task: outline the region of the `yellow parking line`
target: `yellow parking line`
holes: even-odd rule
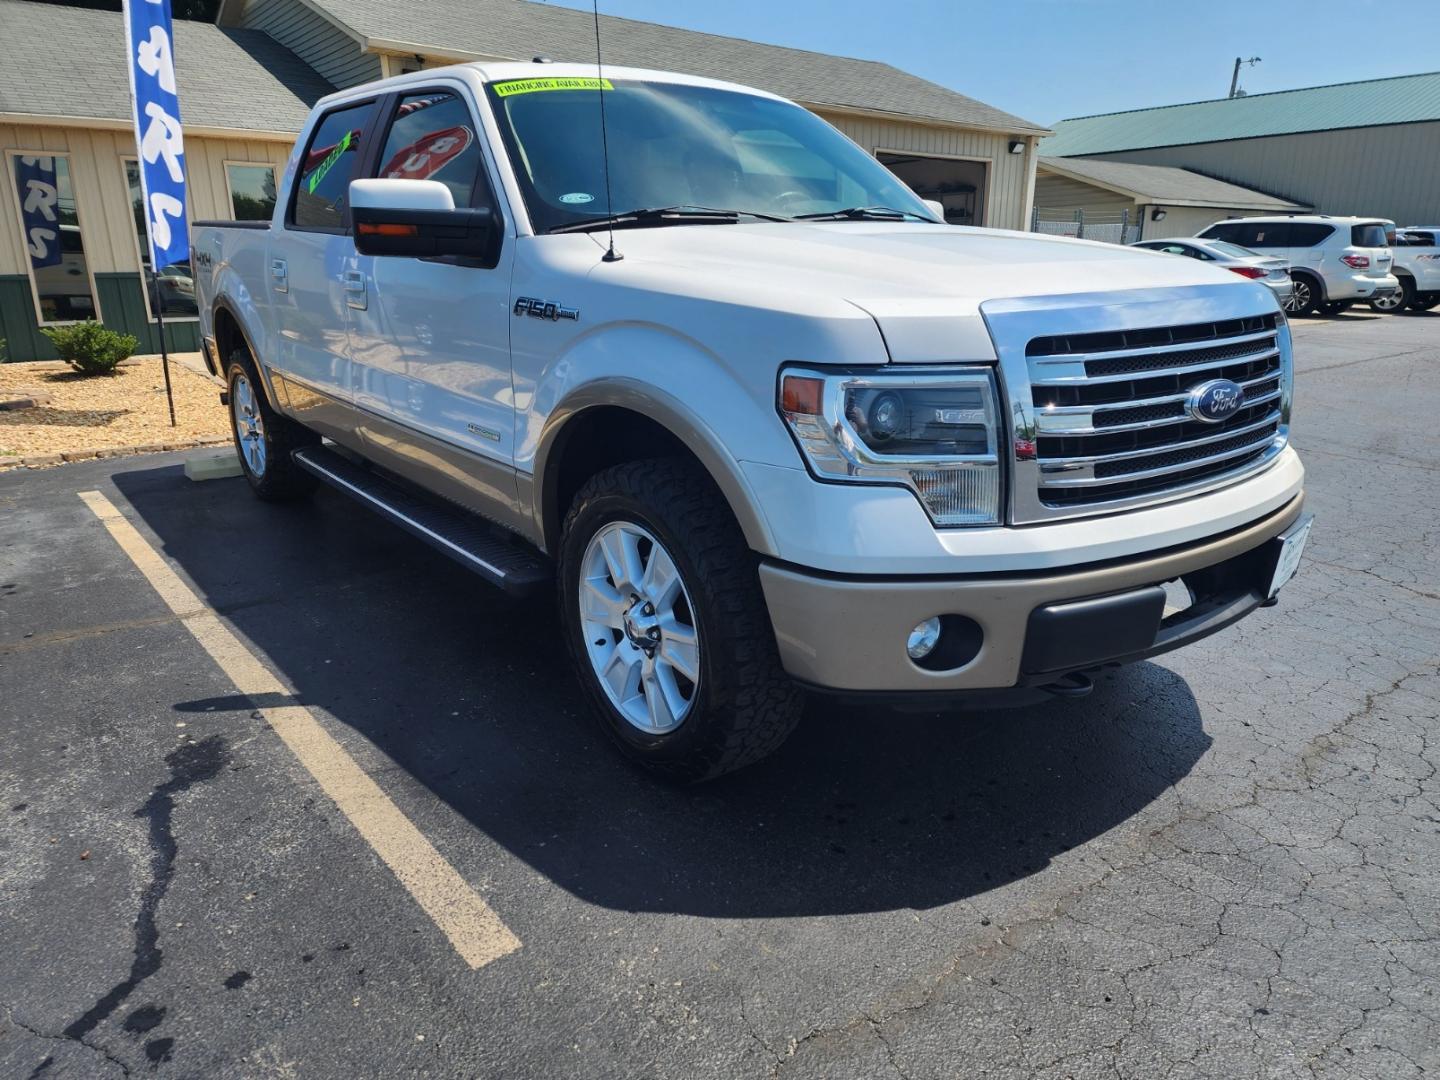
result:
[[[304,706],[286,705],[259,709],[267,721],[473,969],[520,949],[519,939]],[[89,490],[78,493],[122,549],[240,692],[259,701],[267,695],[289,695],[285,687],[171,568],[103,493]]]

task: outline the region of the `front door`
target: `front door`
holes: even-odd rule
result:
[[[413,478],[501,519],[516,503],[513,467],[515,413],[511,389],[509,292],[514,240],[505,234],[493,260],[355,255],[348,293],[352,397],[364,421],[371,452]],[[395,99],[374,174],[382,178],[437,180],[449,187],[457,207],[495,206],[488,163],[468,92],[456,83],[410,92]]]

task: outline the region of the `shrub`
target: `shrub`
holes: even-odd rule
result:
[[[88,320],[66,326],[51,328],[42,328],[41,332],[52,342],[60,357],[79,373],[88,375],[111,374],[122,361],[134,354],[140,342],[134,335],[122,334],[106,329],[97,322]]]

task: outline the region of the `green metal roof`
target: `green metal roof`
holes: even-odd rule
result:
[[[1040,152],[1048,156],[1092,155],[1126,150],[1221,141],[1294,133],[1440,120],[1440,72],[1436,72],[1245,96],[1070,119],[1055,124],[1055,134],[1040,142]]]

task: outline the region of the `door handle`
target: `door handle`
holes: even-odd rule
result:
[[[363,272],[356,270],[349,270],[344,275],[344,285],[347,305],[352,308],[363,310],[367,308],[367,293],[366,280]]]
[[[273,259],[270,268],[273,286],[276,292],[288,293],[288,265],[284,259]]]

